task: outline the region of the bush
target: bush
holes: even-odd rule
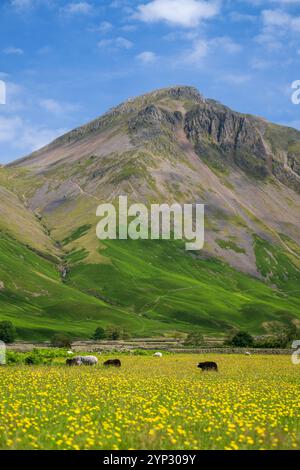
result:
[[[53,347],[62,348],[71,348],[72,340],[70,336],[65,334],[62,334],[58,333],[53,336],[51,340],[51,344]]]
[[[188,334],[183,343],[186,346],[201,346],[201,345],[203,342],[203,337],[201,333],[197,332],[192,332]]]
[[[229,339],[226,343],[227,344],[231,346],[238,347],[253,347],[254,345],[254,339],[249,333],[242,331],[236,333],[233,337]]]
[[[107,330],[107,339],[115,341],[121,339],[125,340],[130,338],[130,334],[126,330],[116,327],[109,327]]]
[[[6,353],[6,363],[9,364],[17,364],[22,362],[24,358],[24,353],[16,352],[17,351],[8,350]]]
[[[8,321],[1,321],[0,324],[0,340],[4,342],[5,343],[12,343],[15,341],[16,337],[16,330],[12,322]]]
[[[48,349],[40,349],[36,348],[29,352],[19,352],[8,350],[6,356],[6,364],[20,364],[24,363],[28,365],[43,364],[50,364],[54,360],[60,358],[64,358],[68,357],[66,350],[50,348]]]
[[[257,348],[268,349],[266,348],[273,349],[283,349],[287,348],[290,342],[288,337],[286,335],[282,334],[283,335],[279,335],[268,338],[264,338],[259,340],[255,342],[255,347]]]
[[[107,337],[109,340],[113,340],[115,341],[119,339],[120,339],[121,335],[121,330],[120,328],[110,327],[107,330]]]
[[[25,355],[25,359],[24,361],[26,365],[31,365],[50,364],[51,362],[52,357],[47,357],[47,355],[43,353],[43,350],[37,349],[33,349],[33,351],[28,354]]]
[[[33,353],[32,353],[25,357],[25,361],[24,361],[26,365],[38,365],[44,363],[43,359],[40,355]]]
[[[106,338],[106,334],[105,330],[101,327],[98,327],[95,331],[92,337],[92,339],[97,340],[101,340]]]

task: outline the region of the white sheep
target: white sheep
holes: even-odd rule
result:
[[[157,352],[152,355],[155,357],[160,358],[164,355],[160,352]]]
[[[78,365],[95,365],[98,363],[98,359],[94,356],[78,356],[74,357],[74,362]]]

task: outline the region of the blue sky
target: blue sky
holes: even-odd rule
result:
[[[300,0],[101,0],[0,0],[0,78],[7,86],[7,105],[0,104],[0,164],[25,155],[47,143],[60,134],[98,116],[111,107],[129,98],[157,88],[178,84],[195,85],[205,96],[216,99],[239,111],[261,115],[273,121],[300,128],[300,107],[291,103],[291,83],[300,78]]]

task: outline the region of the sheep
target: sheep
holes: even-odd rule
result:
[[[110,359],[112,360],[108,360],[103,363],[104,366],[107,367],[113,366],[114,367],[121,367],[121,361],[118,359]]]
[[[161,352],[157,352],[153,354],[153,357],[161,358],[163,355]]]
[[[199,363],[197,367],[201,369],[203,371],[213,371],[217,372],[218,371],[218,367],[216,363],[214,362],[201,362],[203,363]]]
[[[93,366],[91,365],[96,365],[98,363],[98,359],[94,356],[80,356],[81,364],[86,365]]]
[[[98,359],[94,356],[75,356],[74,358],[68,359],[66,360],[66,364],[70,366],[76,365],[80,366],[81,365],[88,365],[90,366],[95,365],[98,363]]]

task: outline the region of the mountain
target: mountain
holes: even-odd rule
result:
[[[300,321],[300,131],[270,123],[262,118],[238,113],[213,100],[205,99],[195,88],[179,86],[160,90],[129,100],[91,122],[60,137],[47,146],[29,156],[0,169],[1,212],[0,297],[0,317],[14,320],[21,338],[47,338],[57,331],[66,331],[81,336],[90,335],[97,325],[119,324],[137,335],[154,335],[166,332],[189,331],[196,327],[208,334],[222,334],[234,327],[243,328],[255,333],[267,331],[273,325]],[[131,202],[154,203],[204,203],[206,208],[205,245],[201,252],[187,253],[180,241],[99,241],[95,234],[97,205],[104,202],[116,202],[120,194],[126,194]]]

